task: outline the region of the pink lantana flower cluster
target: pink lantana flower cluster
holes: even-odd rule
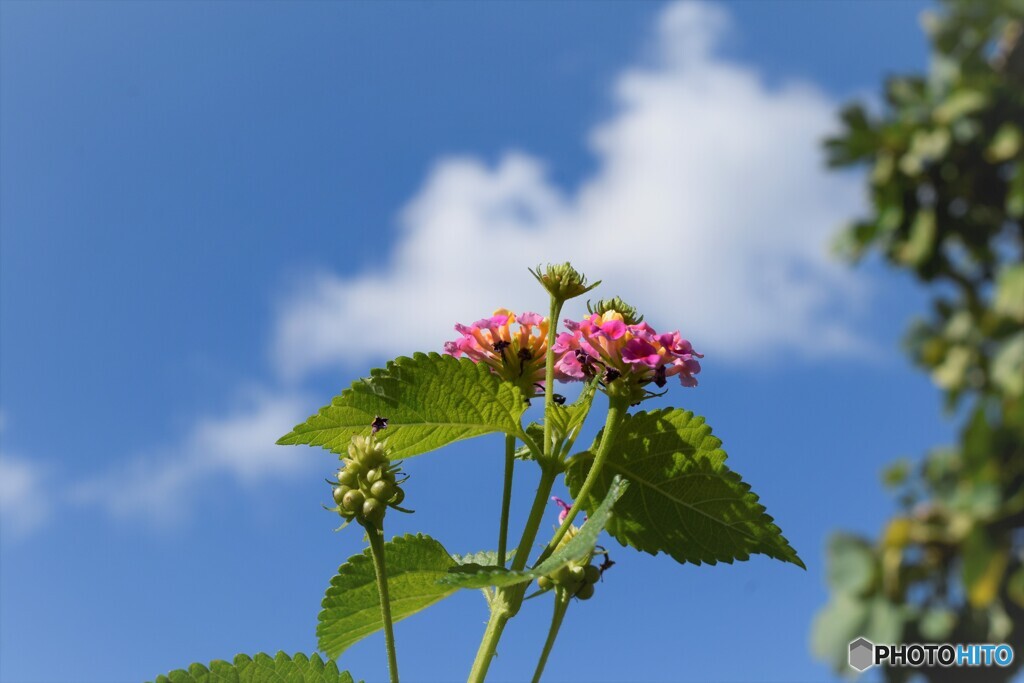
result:
[[[533,395],[535,389],[543,388],[549,319],[536,313],[525,312],[518,315],[506,309],[497,309],[491,317],[479,320],[468,326],[456,323],[455,330],[461,335],[458,339],[444,343],[444,353],[458,358],[464,355],[478,363],[485,363],[502,378],[517,384],[529,395]]]
[[[631,385],[642,385],[653,382],[659,388],[665,385],[668,377],[678,376],[682,386],[695,387],[701,367],[698,359],[702,357],[678,331],[660,335],[648,323],[626,324],[622,314],[614,310],[609,310],[601,314],[593,314],[579,322],[564,320],[568,332],[559,335],[553,348],[557,359],[556,368],[558,377],[564,381],[583,380],[599,375],[605,385],[622,376]]]

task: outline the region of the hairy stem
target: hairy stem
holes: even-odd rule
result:
[[[505,626],[510,618],[516,614],[521,605],[526,586],[525,583],[497,590],[491,601],[491,614],[477,653],[468,681],[472,683],[480,683],[484,680]],[[529,554],[529,550],[533,545],[558,472],[555,468],[542,463],[541,476],[529,516],[511,566],[511,570],[521,570],[525,567]]]
[[[514,466],[514,457],[516,438],[512,436],[506,436],[505,443],[505,461],[503,491],[497,555],[498,565],[504,567],[506,562],[508,528],[511,500]]]
[[[481,683],[485,680],[490,663],[494,657],[501,634],[509,618],[508,612],[493,605],[485,632],[476,656],[469,676],[467,680],[468,683]],[[501,598],[499,594],[496,598]]]
[[[550,466],[544,465],[542,471],[536,494],[516,553],[511,566],[512,570],[521,570],[525,568],[531,549],[534,543],[545,511],[549,501],[550,494],[557,476],[558,470]]]
[[[389,677],[390,683],[398,683],[399,679],[389,595],[385,561],[383,534],[382,529],[369,522],[365,527],[371,549],[380,601],[388,661]]]
[[[609,409],[600,446],[585,480],[577,494],[573,503],[555,534],[538,559],[538,563],[547,558],[557,547],[559,542],[568,530],[594,485],[607,458],[628,406],[628,399],[621,397],[609,396]]]
[[[558,589],[556,594],[552,619],[546,641],[532,679],[533,683],[538,683],[541,679],[547,660],[552,649],[568,607],[571,598],[566,590]]]
[[[553,403],[554,367],[555,361],[553,349],[555,342],[558,325],[558,318],[563,304],[561,300],[552,297],[548,322],[549,326],[547,338],[547,349],[545,366],[544,441],[542,445],[544,460],[551,460],[553,455],[552,430],[551,415]]]

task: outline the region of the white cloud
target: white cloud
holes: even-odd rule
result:
[[[245,484],[254,484],[271,478],[301,472],[310,461],[301,457],[291,449],[276,446],[275,441],[305,417],[309,411],[309,401],[299,396],[286,394],[276,396],[261,390],[249,390],[236,410],[222,417],[202,419],[196,422],[179,445],[150,454],[77,487],[72,496],[76,502],[101,505],[117,516],[145,516],[160,523],[173,521],[189,509],[190,494],[197,483],[226,474]]]
[[[43,467],[24,458],[6,453],[0,453],[0,529],[5,540],[22,538],[41,528],[50,516],[50,502],[52,494],[43,484],[45,473]]]
[[[474,157],[441,158],[400,216],[400,232],[386,266],[349,278],[321,272],[281,303],[273,354],[281,375],[294,380],[321,366],[365,361],[421,349],[438,349],[456,320],[470,322],[501,306],[539,309],[547,303],[525,268],[541,262],[570,260],[593,278],[604,279],[599,296],[619,294],[643,310],[655,327],[680,327],[696,346],[713,357],[756,362],[765,347],[810,355],[850,352],[858,342],[847,321],[862,295],[844,268],[827,258],[826,241],[844,219],[856,213],[861,201],[860,181],[825,171],[819,141],[834,127],[836,104],[810,84],[796,83],[770,88],[753,67],[720,58],[715,47],[731,25],[726,11],[717,5],[671,4],[659,18],[649,61],[622,71],[614,85],[615,114],[588,135],[598,162],[595,173],[570,192],[551,183],[540,160],[522,152],[509,152],[492,168]]]

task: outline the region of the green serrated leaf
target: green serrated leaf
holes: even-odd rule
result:
[[[543,444],[544,436],[544,431],[542,423],[532,422],[526,426],[525,430],[527,434],[538,447]],[[535,460],[536,457],[532,449],[528,445],[524,444],[515,450],[514,457],[521,460]]]
[[[713,563],[748,559],[751,554],[758,553],[805,567],[750,488],[740,477],[725,466],[726,455],[702,418],[677,408],[627,415],[591,494],[582,504],[589,512],[608,491],[614,476],[619,475],[629,481],[630,487],[618,504],[607,530],[621,543],[651,554],[665,552],[681,563]],[[577,495],[593,461],[593,454],[586,452],[573,457],[565,475],[572,495]],[[603,435],[603,431],[598,435],[595,447]]]
[[[565,565],[582,560],[592,553],[600,534],[613,516],[613,507],[627,489],[627,482],[616,476],[608,489],[602,502],[585,523],[567,543],[534,568],[526,570],[514,571],[494,566],[484,566],[476,564],[465,564],[451,568],[448,575],[442,579],[444,583],[462,588],[482,588],[488,586],[504,587],[532,580],[539,577],[552,574]]]
[[[207,666],[196,663],[185,669],[176,670],[157,677],[154,683],[268,683],[272,681],[276,683],[353,683],[353,677],[346,671],[339,671],[335,661],[324,662],[317,653],[310,656],[300,653],[290,656],[283,652],[278,652],[275,658],[263,653],[251,657],[241,654],[236,656],[233,662],[215,660]]]
[[[563,406],[553,405],[550,415],[553,437],[557,444],[567,442],[570,449],[589,413],[596,393],[596,383],[588,382],[577,399],[572,404]]]
[[[337,657],[354,643],[383,628],[380,611],[380,602],[370,550],[352,557],[340,567],[324,597],[316,631],[320,649],[333,659]],[[396,622],[420,611],[454,593],[458,588],[438,582],[457,563],[439,542],[425,535],[407,535],[395,538],[384,544],[392,618]]]
[[[384,433],[394,459],[406,458],[427,452],[456,441],[495,432],[517,435],[521,434],[520,419],[527,406],[521,391],[511,383],[502,381],[483,364],[433,353],[427,354],[417,353],[412,358],[402,357],[388,363],[385,368],[371,371],[371,376],[357,381],[318,412],[278,441],[282,445],[306,444],[344,453],[353,434],[369,435],[371,423],[376,416],[388,417],[389,425]]]
[[[571,449],[590,411],[596,391],[596,384],[588,383],[574,402],[568,405],[552,404],[550,414],[552,446],[555,459],[561,459]],[[526,427],[526,431],[536,445],[543,446],[544,440],[544,424],[533,422]],[[535,456],[528,446],[524,445],[516,450],[515,457],[522,460],[534,460]]]
[[[497,551],[477,551],[479,552],[465,554],[461,555],[457,554],[452,554],[453,560],[460,565],[465,565],[498,566]],[[511,562],[515,555],[517,549],[509,549],[506,553],[506,562]]]

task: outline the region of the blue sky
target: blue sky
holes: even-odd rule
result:
[[[571,610],[548,669],[549,680],[828,680],[831,674],[807,650],[809,620],[824,601],[823,542],[834,528],[874,531],[892,508],[877,482],[882,463],[951,438],[937,393],[899,354],[899,333],[925,300],[909,281],[872,263],[853,271],[827,258],[827,238],[864,206],[859,175],[824,173],[817,141],[834,125],[836,107],[853,96],[874,96],[884,75],[923,68],[928,55],[916,19],[927,3],[909,2],[535,3],[2,3],[0,12],[0,679],[13,682],[141,680],[189,663],[262,650],[312,651],[319,600],[337,565],[360,548],[359,533],[332,533],[337,521],[320,509],[333,461],[327,452],[272,446],[273,439],[375,364],[410,351],[439,349],[455,320],[472,321],[500,306],[541,309],[545,300],[525,270],[540,261],[570,259],[639,306],[657,327],[680,328],[706,356],[699,389],[674,389],[664,401],[706,414],[737,469],[753,486],[808,565],[807,572],[764,559],[717,568],[685,566],[620,549],[598,598]],[[423,530],[457,553],[493,547],[500,486],[500,441],[495,436],[408,461],[411,518],[389,520],[389,534]],[[479,595],[467,591],[397,626],[404,681],[464,678],[487,614]],[[493,680],[518,680],[532,672],[550,613],[533,604],[510,627],[493,670]],[[371,637],[345,654],[341,663],[369,682],[385,678],[382,641]],[[534,474],[524,468],[516,482],[516,519],[523,520]]]

